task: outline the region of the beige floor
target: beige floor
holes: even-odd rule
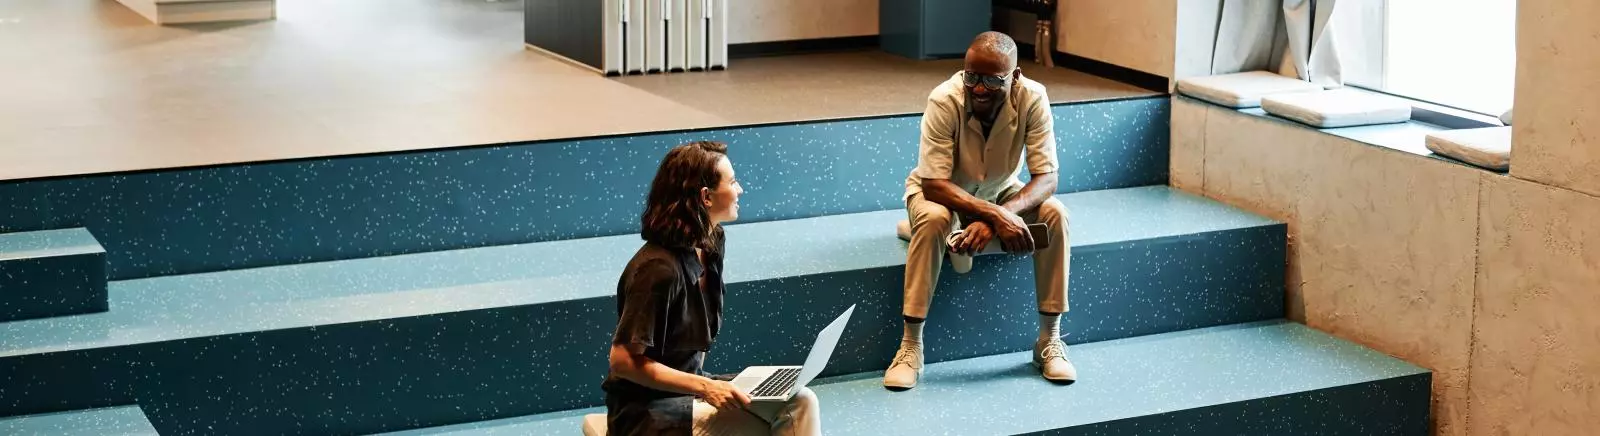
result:
[[[265,22],[157,27],[111,0],[0,0],[0,180],[392,151],[755,123],[918,112],[928,88],[959,68],[959,61],[915,62],[874,51],[734,60],[729,71],[608,79],[522,47],[521,2],[473,0],[279,0],[279,19]],[[1067,70],[1033,71],[1032,76],[1048,84],[1054,101],[1075,101],[1150,94],[1137,88]]]
[[[929,90],[962,68],[961,60],[916,61],[873,50],[859,52],[743,59],[733,60],[730,70],[717,72],[623,77],[616,81],[718,116],[738,124],[923,112]],[[1056,102],[1100,100],[1152,93],[1132,86],[1068,69],[1046,69],[1033,63],[1023,63],[1024,74],[1047,85],[1049,97]]]

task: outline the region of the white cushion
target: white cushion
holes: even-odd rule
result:
[[[1513,117],[1513,113],[1511,109],[1507,109],[1499,118],[1502,123],[1508,126],[1512,125]]]
[[[588,414],[583,417],[582,431],[585,436],[606,436],[607,432],[607,416],[604,414]]]
[[[1322,87],[1312,83],[1263,71],[1250,72],[1181,79],[1177,83],[1176,89],[1179,93],[1224,106],[1235,108],[1249,108],[1259,106],[1262,96],[1292,92],[1321,91]]]
[[[1326,91],[1275,95],[1262,98],[1262,109],[1268,113],[1319,128],[1329,128],[1404,122],[1411,118],[1411,106],[1407,101],[1346,88]]]
[[[1436,153],[1477,166],[1499,171],[1509,170],[1511,146],[1511,127],[1507,126],[1442,131],[1426,135],[1426,147]]]

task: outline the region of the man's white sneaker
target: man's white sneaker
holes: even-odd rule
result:
[[[923,370],[923,358],[921,344],[903,341],[890,366],[886,371],[884,378],[884,386],[890,390],[901,391],[910,389],[915,387]]]
[[[1033,358],[1033,364],[1038,367],[1043,377],[1052,382],[1064,384],[1070,384],[1075,382],[1077,377],[1077,371],[1066,355],[1066,344],[1058,338],[1036,343]]]

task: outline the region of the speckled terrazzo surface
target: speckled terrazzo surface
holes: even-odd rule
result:
[[[558,411],[602,404],[598,385],[605,372],[604,345],[615,323],[613,288],[620,264],[641,242],[624,236],[114,282],[112,312],[1,324],[0,381],[0,416],[137,401],[163,434],[364,433]],[[1071,344],[1282,317],[1285,226],[1203,199],[1154,187],[1063,195],[1075,218],[1070,313],[1062,323]],[[819,327],[850,303],[859,305],[824,376],[877,370],[887,364],[899,333],[903,243],[891,235],[899,211],[809,220],[763,223],[730,227],[730,251],[744,253],[731,258],[725,325],[707,370],[726,371],[747,365],[797,362]],[[934,362],[1029,349],[1037,331],[1031,262],[1023,257],[985,256],[969,274],[944,274],[930,314],[928,360]],[[852,249],[825,250],[835,240],[856,241]]]
[[[1005,354],[929,365],[917,389],[904,392],[887,392],[873,374],[822,380],[813,387],[822,403],[824,431],[830,435],[999,435],[1071,430],[1062,434],[1137,434],[1160,435],[1215,434],[1302,434],[1419,435],[1427,433],[1428,374],[1427,370],[1290,322],[1264,322],[1179,332],[1076,346],[1068,350],[1082,376],[1075,385],[1057,386],[1039,379],[1024,353]],[[405,435],[445,435],[578,434],[583,413],[604,413],[603,407],[401,432]]]
[[[89,232],[81,228],[0,234],[0,322],[104,311],[107,306],[106,253]]]
[[[0,233],[0,262],[18,259],[78,255],[104,252],[102,247],[86,229],[72,228],[26,232]]]
[[[0,324],[0,337],[9,338],[0,348],[0,357],[227,334],[609,296],[614,293],[614,275],[641,243],[635,235],[561,241],[113,282],[111,313]],[[904,245],[893,233],[894,223],[904,217],[900,210],[729,226],[728,282],[737,283],[904,264]],[[1208,200],[1160,186],[1060,195],[1071,213],[1074,247],[1201,233],[1225,229],[1273,225],[1272,221]]]
[[[1073,347],[1069,352],[1080,372],[1079,382],[1067,387],[1053,385],[1035,376],[1026,353],[999,355],[929,366],[917,389],[903,393],[885,391],[880,380],[870,379],[820,386],[815,389],[833,412],[824,429],[830,434],[1014,434],[1117,420],[1158,413],[1426,373],[1421,368],[1292,323],[1255,327],[1224,327],[1206,331],[1183,332]],[[1421,392],[1400,392],[1415,406],[1426,408],[1426,388]],[[1332,412],[1284,410],[1284,414]],[[1324,404],[1330,409],[1360,405]],[[1387,398],[1365,398],[1372,402],[1392,402]]]
[[[583,414],[606,414],[605,407],[597,407],[488,421],[399,431],[381,434],[388,436],[514,436],[533,435],[582,435],[581,428]]]
[[[572,140],[113,175],[0,182],[0,233],[84,226],[108,249],[110,278],[125,279],[485,246],[636,233],[643,197],[660,158],[670,146],[693,140],[720,140],[730,143],[731,155],[746,191],[743,220],[754,222],[903,208],[904,179],[916,161],[920,114],[890,117],[716,129],[702,131]],[[1170,101],[1165,98],[1054,105],[1062,193],[1167,183]]]
[[[138,406],[119,406],[113,407],[6,418],[0,418],[0,434],[9,435],[93,436],[154,436],[159,435]]]

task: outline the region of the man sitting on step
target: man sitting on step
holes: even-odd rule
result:
[[[1069,255],[1067,210],[1053,195],[1057,185],[1057,160],[1052,115],[1044,85],[1022,76],[1017,64],[1017,46],[1011,38],[996,31],[979,34],[965,54],[965,68],[930,92],[921,127],[919,162],[907,179],[905,199],[909,218],[909,245],[904,282],[904,334],[899,350],[884,377],[884,386],[896,391],[915,387],[923,367],[923,328],[944,255],[948,249],[958,271],[970,268],[971,257],[997,237],[1006,252],[1033,256],[1040,329],[1032,360],[1048,381],[1071,383],[1077,377],[1060,336],[1060,315],[1066,311]],[[1027,223],[1045,223],[1051,244],[1036,251]],[[1023,161],[1032,177],[1025,186],[1019,178]],[[963,225],[962,235],[947,243],[947,236]]]

